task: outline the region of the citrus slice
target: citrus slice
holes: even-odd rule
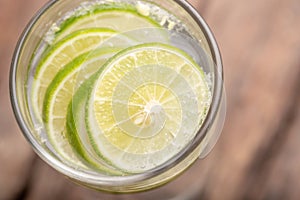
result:
[[[188,54],[172,46],[158,43],[151,43],[134,46],[122,51],[109,60],[104,66],[103,71],[98,76],[88,98],[86,108],[86,123],[89,136],[93,147],[98,154],[108,160],[115,166],[127,172],[136,173],[151,169],[164,163],[183,149],[195,136],[205,116],[210,103],[210,91],[203,71]]]
[[[118,4],[111,3],[107,4],[103,4],[84,6],[75,10],[73,14],[69,14],[69,17],[59,25],[58,30],[55,34],[55,42],[63,38],[73,32],[82,29],[94,27],[100,27],[109,28],[115,30],[119,32],[126,32],[138,29],[155,28],[161,28],[160,24],[153,20],[149,15],[141,14],[135,6],[127,4]],[[160,34],[160,35],[162,31],[159,29]]]
[[[86,29],[75,32],[56,44],[50,49],[46,53],[42,58],[36,69],[32,86],[31,95],[32,106],[37,119],[37,120],[41,122],[41,115],[45,92],[50,83],[53,79],[58,71],[64,67],[68,63],[78,56],[84,53],[102,46],[105,41],[114,36],[117,36],[113,38],[122,37],[116,32],[112,30],[108,29],[92,28],[94,29]],[[125,39],[121,39],[120,44],[123,44]],[[117,42],[113,43],[117,45]]]
[[[91,79],[89,79],[83,83],[76,92],[73,97],[69,104],[67,111],[66,124],[66,136],[69,143],[77,154],[91,166],[95,167],[96,169],[109,174],[118,174],[118,172],[114,171],[109,167],[100,159],[96,156],[89,142],[88,136],[85,129],[85,119],[84,121],[85,104],[90,86],[92,85]],[[70,152],[66,151],[69,156]]]
[[[85,114],[85,106],[90,89],[94,82],[96,76],[94,75],[83,83],[76,92],[73,97],[68,107],[67,116],[66,121],[67,119],[67,137],[69,142],[75,151],[85,160],[91,165],[95,167],[96,169],[101,171],[107,174],[116,175],[125,175],[121,170],[113,168],[107,162],[107,161],[100,158],[98,156],[95,152],[90,143],[86,129],[85,120],[84,118]]]
[[[103,63],[117,51],[116,49],[105,49],[103,48],[90,53],[90,52],[84,54],[76,58],[57,73],[53,80],[50,84],[46,92],[43,110],[44,121],[46,125],[47,134],[50,141],[55,150],[66,160],[73,163],[79,163],[83,160],[87,161],[98,169],[108,172],[107,168],[99,163],[94,161],[91,157],[91,153],[88,147],[86,139],[76,131],[76,127],[66,126],[67,120],[67,112],[71,112],[71,116],[73,113],[72,103],[70,109],[67,108],[75,92],[82,82],[91,76],[91,75],[102,67]],[[80,155],[82,159],[77,158],[77,155]],[[75,99],[75,103],[79,103],[77,99]],[[78,94],[81,95],[82,91]],[[84,149],[81,147],[84,146]],[[68,117],[71,121],[70,117]]]

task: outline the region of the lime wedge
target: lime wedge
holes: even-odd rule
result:
[[[41,121],[41,115],[45,93],[48,86],[55,76],[57,72],[61,69],[68,63],[78,56],[84,53],[97,48],[98,47],[103,46],[103,42],[112,37],[118,35],[115,31],[108,29],[103,29],[96,28],[92,29],[88,29],[82,30],[75,32],[53,46],[43,57],[38,65],[36,69],[32,86],[31,95],[32,106],[35,114],[38,121]]]
[[[111,3],[111,4],[92,5],[87,8],[78,9],[72,14],[63,22],[59,25],[58,30],[55,34],[55,42],[63,38],[73,32],[82,29],[94,27],[107,28],[115,30],[119,32],[126,32],[138,29],[151,28],[161,28],[159,24],[151,18],[147,16],[140,14],[135,6],[127,4],[115,4]]]
[[[67,121],[67,112],[73,110],[73,108],[67,109],[74,94],[77,89],[85,79],[89,78],[91,75],[102,67],[103,63],[117,51],[116,49],[103,49],[98,50],[90,53],[90,52],[84,54],[76,58],[59,71],[50,84],[45,94],[45,98],[43,110],[43,115],[49,140],[57,152],[66,160],[73,163],[78,163],[83,159],[77,159],[78,154],[83,158],[91,163],[99,169],[107,172],[107,170],[102,168],[102,165],[97,164],[88,157],[88,152],[84,152],[80,145],[78,145],[87,142],[83,140],[82,143],[80,143],[76,139],[76,137],[80,137],[77,132],[67,132],[70,131],[74,131],[74,127],[73,129],[66,125]],[[71,142],[69,144],[68,138]],[[75,151],[71,148],[74,147]]]
[[[93,147],[98,154],[111,162],[115,166],[126,172],[137,173],[151,169],[164,163],[183,149],[195,136],[205,116],[210,103],[210,91],[206,81],[204,73],[188,54],[172,46],[156,43],[138,45],[125,49],[113,57],[105,64],[102,72],[98,72],[98,76],[88,98],[86,108],[86,126]]]

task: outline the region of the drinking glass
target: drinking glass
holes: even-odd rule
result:
[[[206,117],[202,125],[193,140],[177,154],[165,163],[153,169],[142,173],[123,176],[109,176],[93,170],[84,170],[77,166],[71,166],[59,158],[47,144],[47,138],[41,129],[36,126],[29,108],[27,88],[28,90],[28,81],[33,75],[29,69],[32,57],[37,50],[37,48],[53,24],[60,20],[63,14],[78,7],[83,2],[88,0],[63,0],[65,1],[52,0],[45,5],[33,18],[29,23],[22,34],[16,47],[11,67],[10,80],[10,89],[12,106],[14,111],[15,117],[24,135],[38,156],[51,166],[62,174],[74,181],[80,184],[96,190],[106,191],[116,193],[129,193],[141,198],[148,194],[153,198],[176,199],[187,199],[195,195],[200,188],[201,172],[198,167],[205,162],[205,157],[211,150],[219,137],[223,126],[225,115],[225,96],[222,63],[220,53],[215,39],[207,24],[197,11],[186,0],[148,0],[146,1],[155,4],[171,13],[184,24],[189,33],[183,32],[180,35],[187,35],[199,43],[201,48],[195,48],[201,59],[199,62],[206,74],[211,84],[210,88],[212,95],[211,103]],[[183,49],[188,45],[194,44],[180,44]],[[174,41],[180,43],[174,35]]]

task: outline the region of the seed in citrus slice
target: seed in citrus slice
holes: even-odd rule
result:
[[[68,63],[78,56],[84,53],[97,48],[98,47],[103,46],[103,43],[110,38],[116,38],[122,36],[116,32],[112,30],[108,29],[92,28],[94,29],[86,29],[75,32],[53,46],[47,52],[41,59],[37,67],[34,75],[34,79],[32,84],[31,95],[31,104],[33,108],[34,113],[38,121],[41,122],[41,116],[44,98],[46,90],[50,83],[53,79],[58,71],[64,67]],[[127,44],[129,43],[127,38],[127,41],[123,38],[120,43],[120,45]],[[118,44],[117,42],[112,44]]]
[[[115,166],[127,172],[136,173],[151,169],[162,164],[177,154],[193,139],[200,127],[210,103],[210,91],[203,71],[188,54],[173,46],[156,43],[138,45],[125,49],[116,55],[107,62],[94,85],[87,101],[86,121],[87,129],[96,151],[111,162]]]
[[[43,109],[43,116],[49,140],[53,147],[64,160],[74,164],[79,163],[83,160],[87,161],[98,169],[107,172],[109,169],[91,159],[87,141],[79,133],[74,131],[74,129],[68,129],[67,122],[67,118],[68,106],[75,92],[80,85],[95,72],[100,69],[105,61],[120,49],[105,48],[101,49],[86,53],[76,58],[58,72],[50,84],[45,94],[45,97]],[[79,154],[83,159],[78,158]],[[67,132],[69,131],[73,131],[75,132]]]

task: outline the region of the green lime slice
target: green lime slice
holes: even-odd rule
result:
[[[55,34],[55,43],[71,33],[78,30],[92,27],[107,28],[115,30],[122,33],[131,31],[133,30],[149,28],[161,28],[160,24],[159,24],[150,17],[142,15],[135,6],[127,4],[118,4],[111,3],[107,4],[103,4],[91,6],[87,8],[78,9],[59,25],[58,30]],[[157,30],[159,36],[163,30]]]
[[[104,66],[103,71],[99,74],[88,98],[86,108],[86,122],[87,130],[95,151],[115,166],[126,172],[137,173],[154,168],[167,161],[183,149],[188,143],[192,141],[206,115],[207,110],[210,104],[210,91],[203,71],[188,54],[172,46],[157,43],[139,45],[125,49],[110,59]]]
[[[56,151],[63,159],[70,163],[76,164],[80,163],[84,160],[96,167],[98,169],[108,173],[112,171],[99,163],[95,162],[90,156],[89,152],[85,152],[80,146],[87,143],[83,139],[72,126],[67,126],[72,119],[68,118],[67,113],[72,111],[74,108],[67,109],[73,96],[82,83],[98,70],[101,69],[106,60],[116,53],[120,49],[106,48],[101,48],[101,49],[86,53],[76,58],[58,72],[50,84],[45,94],[45,98],[43,108],[43,116],[49,140]],[[75,102],[79,104],[78,100],[74,99]],[[78,138],[79,136],[82,142],[79,142]],[[69,122],[67,124],[67,117]],[[79,92],[80,95],[83,92]]]
[[[79,155],[83,159],[98,170],[99,170],[107,174],[114,175],[124,175],[121,170],[112,168],[110,164],[109,166],[106,161],[98,157],[91,145],[88,136],[86,129],[84,117],[85,115],[85,106],[88,95],[91,87],[95,81],[95,75],[94,75],[83,83],[76,92],[68,106],[67,116],[66,120],[67,134],[66,134],[69,142],[73,148]]]
[[[101,46],[108,46],[112,44],[109,44],[104,45],[105,41],[113,37],[114,38],[122,37],[120,42],[117,41],[112,43],[115,44],[126,44],[130,43],[129,39],[124,39],[125,37],[112,30],[108,29],[98,28],[94,28],[90,29],[86,29],[75,32],[69,35],[69,36],[52,46],[42,58],[37,67],[34,75],[34,79],[32,84],[31,95],[31,104],[33,108],[34,113],[38,121],[41,122],[42,118],[41,117],[43,104],[46,90],[53,79],[56,75],[58,71],[62,69],[65,65],[72,61],[73,59],[82,54],[95,49]],[[115,45],[116,47],[119,45]]]

